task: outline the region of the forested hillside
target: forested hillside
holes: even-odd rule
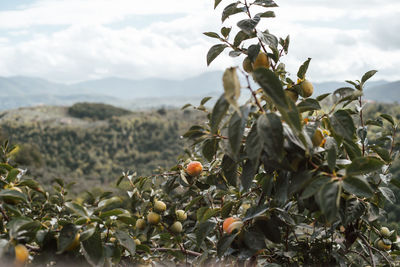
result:
[[[26,108],[4,112],[0,116],[2,139],[9,138],[12,143],[18,144],[19,148],[12,159],[22,167],[28,167],[29,173],[33,176],[46,184],[57,177],[87,185],[98,186],[113,182],[124,171],[135,171],[141,175],[148,175],[159,167],[166,168],[175,162],[177,157],[185,151],[183,141],[179,138],[188,126],[188,122],[196,119],[196,115],[189,111],[184,112],[161,109],[153,112],[132,112],[101,104],[95,104],[81,103],[68,108],[64,107],[46,107]]]

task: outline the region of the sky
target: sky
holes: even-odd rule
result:
[[[14,76],[18,75],[38,77],[56,82],[69,83],[108,77],[119,77],[133,79],[160,78],[167,79],[184,79],[199,75],[207,71],[223,70],[228,67],[239,65],[243,57],[234,59],[228,56],[228,49],[207,68],[206,57],[208,49],[219,41],[204,36],[201,32],[212,31],[218,32],[221,26],[221,13],[224,7],[234,1],[224,0],[214,11],[214,0],[37,0],[0,0],[0,76]],[[349,79],[359,79],[363,73],[373,68],[379,71],[374,80],[400,81],[400,36],[397,32],[400,28],[400,0],[275,0],[280,7],[271,9],[276,12],[276,18],[265,18],[258,26],[259,31],[267,29],[273,34],[279,37],[290,35],[291,43],[288,54],[282,59],[290,74],[294,77],[300,64],[308,58],[312,58],[307,79],[318,81],[341,81]],[[235,15],[225,21],[223,26],[234,26],[244,16]]]

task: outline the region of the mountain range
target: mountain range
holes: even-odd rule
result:
[[[207,72],[198,76],[182,80],[151,79],[135,80],[114,77],[71,84],[64,84],[51,82],[44,79],[23,76],[5,77],[0,77],[0,110],[12,109],[25,106],[48,105],[70,105],[77,102],[101,102],[120,106],[131,109],[138,109],[153,108],[163,106],[179,107],[189,102],[195,104],[199,102],[204,96],[218,96],[223,92],[222,79],[222,72]],[[374,81],[369,82],[364,94],[367,100],[382,102],[400,102],[400,82]],[[332,92],[337,88],[348,86],[348,84],[339,82],[324,82],[320,83],[314,83],[315,95]]]

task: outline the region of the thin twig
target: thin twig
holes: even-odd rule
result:
[[[178,252],[180,251],[188,255],[194,256],[197,257],[202,255],[203,254],[194,251],[188,250],[186,250],[182,251],[181,249],[167,248],[151,248],[152,251],[157,251],[161,252],[174,251]]]
[[[371,262],[372,267],[375,267],[376,266],[375,263],[373,256],[371,247],[369,243],[362,234],[359,233],[358,235],[368,248],[369,252],[369,254]]]

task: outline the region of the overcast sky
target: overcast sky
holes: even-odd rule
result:
[[[198,75],[206,71],[219,70],[238,63],[226,54],[217,59],[207,69],[205,57],[209,47],[218,42],[201,34],[205,31],[219,31],[221,11],[232,0],[223,0],[217,10],[213,10],[214,0],[32,0],[0,0],[0,76],[28,75],[66,83],[113,76],[135,79],[155,77],[173,79],[182,79]],[[260,29],[268,28],[271,32],[279,37],[291,36],[291,46],[289,54],[283,60],[289,71],[294,76],[299,65],[308,57],[313,58],[307,78],[317,81],[356,79],[369,69],[379,70],[376,80],[400,80],[400,36],[398,32],[400,28],[400,0],[276,0],[280,8],[273,8],[278,18],[265,20]],[[225,26],[235,24],[241,15],[225,20]]]

